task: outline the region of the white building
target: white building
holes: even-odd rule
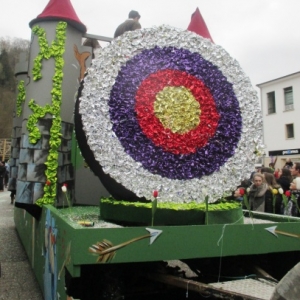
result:
[[[261,105],[263,118],[263,142],[266,148],[265,151],[264,165],[268,166],[271,161],[276,161],[275,168],[282,168],[289,157],[292,161],[300,161],[300,71],[292,74],[256,85],[260,88]]]

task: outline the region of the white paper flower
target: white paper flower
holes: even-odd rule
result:
[[[67,187],[65,183],[62,187],[62,190],[65,194],[67,191]]]

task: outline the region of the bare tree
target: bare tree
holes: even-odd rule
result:
[[[13,71],[17,61],[18,63],[20,53],[25,52],[29,55],[29,51],[30,41],[18,38],[11,38],[5,37],[7,38],[0,37],[0,52],[1,54],[4,49],[9,55],[9,63]]]
[[[13,112],[15,104],[16,98],[16,83],[14,75],[15,66],[19,59],[20,53],[24,52],[29,53],[29,41],[16,38],[0,38],[0,138],[10,138],[12,131]]]
[[[13,119],[13,114],[15,97],[15,93],[5,88],[0,87],[0,138],[11,138]]]

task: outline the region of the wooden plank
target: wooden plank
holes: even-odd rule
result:
[[[246,295],[238,292],[226,290],[227,289],[212,286],[201,282],[195,281],[174,276],[165,274],[155,273],[147,274],[147,278],[151,280],[163,283],[169,285],[178,287],[187,290],[187,299],[188,297],[188,292],[191,291],[207,296],[213,296],[224,299],[241,300],[239,299],[250,300],[261,300],[262,298],[255,297],[250,295]]]

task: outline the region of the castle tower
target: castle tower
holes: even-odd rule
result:
[[[86,64],[88,65],[91,58],[91,48],[82,46],[82,38],[87,29],[79,19],[72,5],[70,0],[50,0],[44,11],[29,23],[32,30],[32,38],[28,68],[28,78],[26,84],[26,94],[21,114],[22,124],[17,182],[16,206],[25,209],[37,218],[40,211],[39,207],[45,204],[53,204],[62,205],[65,198],[61,190],[62,184],[66,183],[72,200],[74,188],[74,172],[71,160],[71,149],[72,145],[74,104],[79,83],[83,76]]]

